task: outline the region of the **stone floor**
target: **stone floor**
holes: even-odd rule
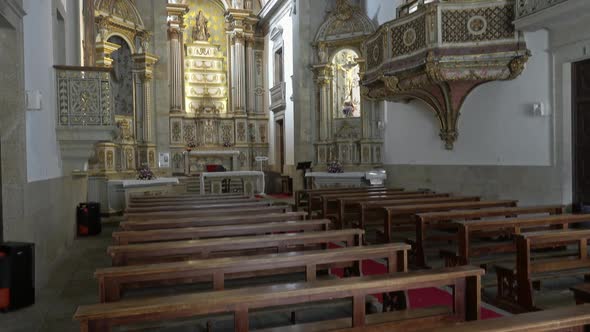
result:
[[[85,304],[97,303],[98,297],[97,283],[93,276],[96,267],[105,267],[110,266],[110,261],[106,253],[106,245],[111,242],[111,234],[115,227],[115,224],[106,224],[100,236],[76,239],[68,251],[66,256],[61,259],[56,268],[48,279],[47,285],[41,289],[36,289],[36,302],[33,306],[18,311],[0,314],[0,332],[10,332],[79,331],[79,325],[72,321],[73,314],[78,305]]]

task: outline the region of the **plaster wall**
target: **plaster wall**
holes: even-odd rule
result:
[[[60,153],[55,130],[56,116],[56,102],[54,65],[79,65],[78,49],[76,44],[77,38],[74,38],[78,24],[76,16],[77,12],[77,1],[69,0],[67,8],[63,5],[66,0],[58,1],[24,0],[23,5],[24,9],[27,14],[24,18],[25,82],[25,91],[40,91],[42,98],[40,111],[26,111],[27,163],[27,177],[29,182],[56,178],[62,176]],[[54,29],[54,22],[58,10],[65,19],[65,36],[58,36],[59,30]],[[56,63],[54,56],[54,47],[65,47],[66,63]],[[64,45],[59,45],[58,40],[65,41]]]
[[[560,31],[539,30],[525,33],[528,48],[532,51],[532,56],[523,74],[514,81],[488,83],[477,88],[466,99],[459,122],[459,138],[453,151],[445,151],[438,135],[438,128],[433,114],[423,103],[415,101],[408,104],[392,103],[383,103],[386,116],[385,147],[385,167],[389,174],[389,185],[413,188],[427,187],[436,190],[478,195],[488,198],[518,198],[522,204],[571,203],[571,91],[570,58],[581,58],[583,40],[587,40],[588,29],[583,27],[571,28]],[[401,1],[381,1],[365,0],[364,5],[369,17],[379,24],[395,19],[395,9]],[[531,103],[543,102],[552,114],[548,117],[535,117],[530,114]]]
[[[55,122],[53,56],[53,13],[56,8],[61,8],[67,26],[72,16],[65,12],[61,1],[45,1],[35,0],[17,1],[9,0],[27,10],[19,13],[30,15],[20,19],[5,3],[0,4],[0,16],[8,16],[9,28],[0,27],[0,103],[4,107],[0,113],[0,131],[2,150],[2,199],[3,239],[9,241],[35,242],[36,286],[44,285],[56,262],[74,238],[75,222],[75,206],[86,197],[86,179],[61,175],[59,151],[55,137]],[[25,110],[25,89],[40,89],[43,93],[43,109],[39,112],[32,113]],[[74,65],[79,56],[68,46],[67,61]],[[75,8],[75,0],[68,0],[67,8]]]
[[[295,39],[293,27],[292,3],[285,1],[275,16],[270,22],[268,30],[269,33],[265,36],[266,67],[266,85],[265,90],[268,91],[274,86],[274,65],[275,43],[271,38],[272,31],[276,29],[282,29],[283,57],[283,75],[286,86],[286,108],[273,114],[272,110],[269,115],[269,133],[271,138],[269,141],[269,165],[276,165],[280,162],[275,152],[276,146],[276,120],[283,119],[284,127],[285,163],[286,167],[293,166],[295,161],[294,122],[294,104],[291,98],[294,93],[294,80],[292,79],[294,70],[294,58],[298,55],[294,45],[294,39]],[[267,100],[266,104],[270,105],[270,91],[267,95]]]

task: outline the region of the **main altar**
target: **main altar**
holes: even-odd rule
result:
[[[172,46],[173,80],[171,86],[170,137],[171,169],[174,174],[194,175],[207,171],[207,165],[219,165],[229,171],[250,171],[257,166],[255,158],[268,155],[268,119],[263,100],[263,43],[255,38],[253,28],[257,20],[256,16],[245,10],[225,12],[224,8],[214,1],[194,0],[185,5],[168,4],[169,13],[175,14],[180,26],[185,25],[184,32],[176,28],[173,20],[169,27],[169,39]]]

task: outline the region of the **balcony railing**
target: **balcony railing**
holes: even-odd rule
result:
[[[58,110],[58,124],[63,127],[82,126],[112,126],[114,117],[112,107],[111,70],[107,68],[83,67],[55,66],[56,71]]]
[[[270,107],[271,111],[278,111],[286,109],[286,82],[280,82],[270,89],[271,97],[271,103]]]
[[[517,3],[516,15],[516,19],[522,18],[531,15],[558,4],[569,0],[518,0]]]

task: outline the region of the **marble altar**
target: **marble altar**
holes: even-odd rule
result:
[[[206,186],[205,188],[206,179],[210,179],[210,194],[222,194],[222,181],[226,179],[243,181],[243,190],[245,195],[264,194],[265,190],[265,185],[264,172],[258,171],[230,171],[228,172],[207,172],[201,173],[200,180],[200,191],[202,195],[206,195]]]
[[[365,172],[347,172],[339,173],[317,172],[308,172],[304,177],[313,179],[313,184],[314,188],[341,187],[358,187],[370,185],[376,186],[379,185],[383,185],[387,177],[386,171],[382,169],[378,169]]]

